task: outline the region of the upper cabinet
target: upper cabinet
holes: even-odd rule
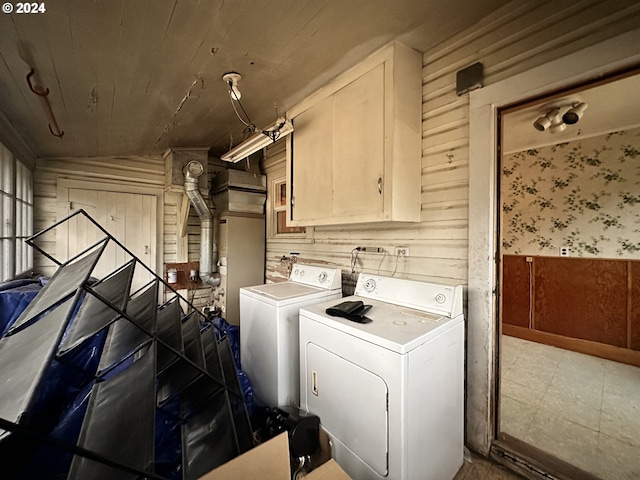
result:
[[[322,225],[390,221],[420,221],[421,166],[422,54],[399,43],[394,42],[371,56],[302,102],[288,113],[294,124],[294,131],[288,144],[287,158],[288,192],[288,225]]]

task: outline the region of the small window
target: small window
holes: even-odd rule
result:
[[[287,234],[306,234],[306,227],[292,227],[286,225],[287,216],[286,207],[286,180],[280,180],[275,182],[274,183],[276,193],[274,196],[274,209],[276,221],[275,235]]]

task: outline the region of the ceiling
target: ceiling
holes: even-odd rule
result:
[[[465,29],[503,4],[506,0],[320,0],[57,0],[45,3],[46,13],[0,15],[0,111],[38,157],[139,155],[163,153],[168,147],[205,147],[218,156],[243,139],[243,126],[233,111],[222,75],[232,70],[241,73],[242,102],[252,122],[261,128],[275,121],[276,113],[282,114],[332,78],[395,38],[422,52]],[[30,91],[25,77],[33,67],[32,84],[51,90],[47,98],[63,136],[53,137],[39,96]]]
[[[640,95],[636,92],[640,91],[640,72],[608,82],[599,82],[593,86],[587,86],[573,93],[547,98],[523,108],[515,108],[503,116],[502,152],[506,154],[567,142],[583,138],[640,126]],[[573,105],[584,101],[588,106],[579,121],[575,124],[567,126],[565,130],[558,132],[536,130],[533,125],[536,120],[555,108],[559,108],[561,114]]]

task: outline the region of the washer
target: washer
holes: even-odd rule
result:
[[[257,402],[268,407],[299,405],[299,353],[298,316],[300,307],[332,299],[342,298],[341,268],[332,268],[295,264],[287,282],[276,283],[240,288],[240,352],[241,366],[253,385]]]
[[[462,287],[441,285],[365,274],[360,274],[354,296],[304,307],[300,311],[300,396],[302,409],[319,416],[322,425],[332,441],[334,458],[353,479],[441,480],[452,479],[463,463],[463,441],[464,413],[463,409],[464,319],[462,309]],[[373,321],[369,323],[357,323],[344,318],[328,316],[324,310],[341,302],[359,300],[373,306],[366,316]]]

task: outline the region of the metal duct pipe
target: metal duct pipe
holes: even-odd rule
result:
[[[200,279],[206,284],[213,286],[218,286],[221,281],[220,276],[217,272],[217,265],[218,255],[217,246],[215,242],[216,237],[214,216],[205,201],[199,190],[198,181],[199,176],[203,173],[204,169],[203,165],[197,161],[190,161],[184,169],[185,185],[185,190],[201,221],[201,242],[200,265]]]

